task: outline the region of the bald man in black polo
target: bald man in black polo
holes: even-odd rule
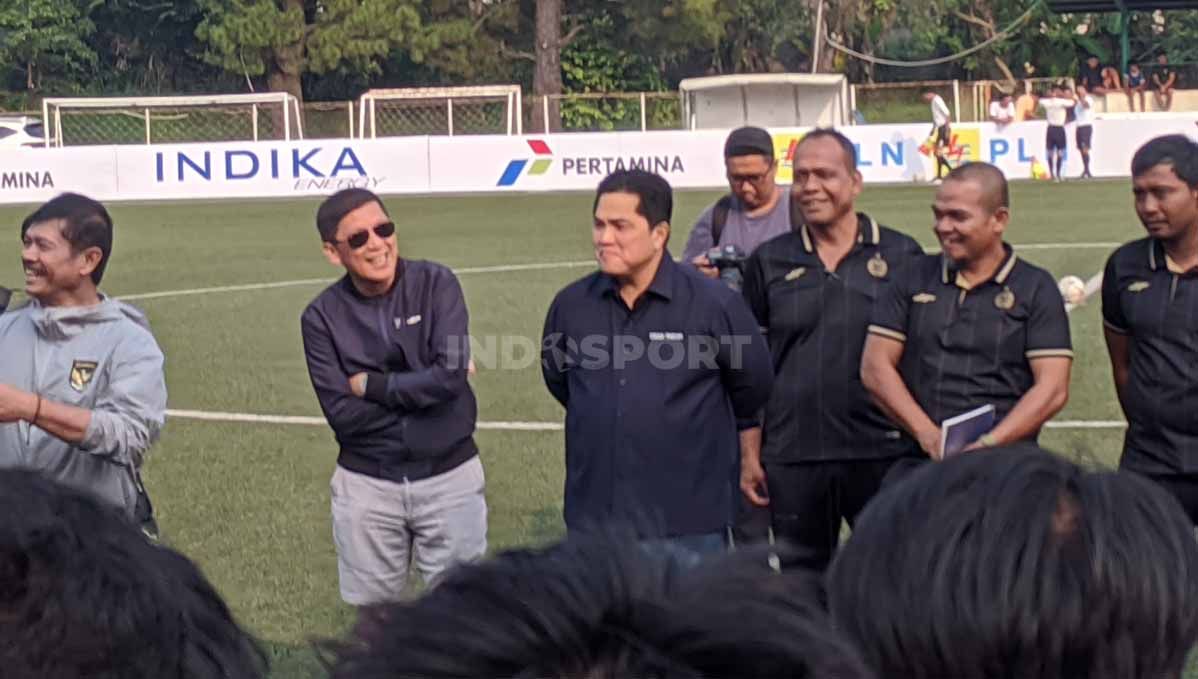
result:
[[[1010,218],[1009,194],[1005,177],[993,164],[969,163],[953,170],[938,189],[933,206],[936,232],[943,254],[922,256],[898,273],[876,304],[862,360],[862,381],[873,397],[895,422],[915,438],[929,458],[941,459],[941,425],[945,420],[990,403],[996,409],[995,427],[970,444],[971,449],[1036,439],[1044,423],[1065,407],[1072,357],[1068,319],[1056,284],[1050,273],[1019,259],[1002,237]]]

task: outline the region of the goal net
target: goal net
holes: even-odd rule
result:
[[[518,85],[496,86],[407,88],[401,89],[371,89],[359,98],[359,133],[362,138],[415,135],[522,134],[522,113],[521,90]]]
[[[45,124],[47,146],[186,143],[193,142],[293,140],[303,138],[299,101],[288,93],[261,93],[254,94],[151,97],[93,98],[49,98],[43,101],[43,120]]]

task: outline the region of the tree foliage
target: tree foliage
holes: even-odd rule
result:
[[[89,15],[102,1],[96,0],[81,2],[70,0],[26,0],[19,2],[7,0],[0,3],[0,35],[4,35],[0,47],[0,64],[22,73],[25,88],[30,91],[40,90],[45,85],[53,85],[55,89],[74,90],[76,84],[85,80],[97,63],[97,52],[87,43],[96,28]]]
[[[366,88],[438,84],[519,83],[531,90],[537,61],[536,18],[537,0],[0,0],[0,88],[37,96],[57,94],[155,94],[283,89],[312,98],[351,99]],[[823,31],[837,41],[865,54],[906,61],[948,56],[992,38],[1033,7],[1032,17],[1006,38],[952,63],[916,69],[875,66],[814,43],[817,0],[554,0],[560,3],[560,88],[565,92],[606,92],[675,89],[682,78],[711,74],[809,70],[817,54],[820,70],[846,72],[853,81],[1061,76],[1073,74],[1084,54],[1095,53],[1106,63],[1119,62],[1117,14],[1056,15],[1032,0],[823,0]],[[1147,62],[1163,51],[1175,63],[1198,63],[1198,12],[1135,13],[1130,26],[1133,61]],[[593,102],[563,109],[563,115],[591,127],[621,126],[631,108]]]

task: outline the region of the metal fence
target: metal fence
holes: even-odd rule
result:
[[[309,102],[302,105],[304,130],[306,138],[329,139],[351,138],[355,136],[357,112],[355,102],[348,101],[340,102]]]
[[[683,129],[680,95],[672,92],[591,93],[509,98],[500,97],[376,99],[368,111],[355,101],[305,103],[300,121],[290,120],[293,138],[301,128],[303,137],[330,139],[417,135],[538,133],[597,131],[641,131]],[[276,140],[285,138],[282,104],[232,105],[203,105],[146,108],[135,106],[53,110],[47,128],[54,138],[61,131],[63,145],[87,145]],[[1008,82],[941,80],[899,83],[859,84],[850,87],[850,101],[857,123],[931,123],[931,114],[923,93],[931,91],[944,98],[957,122],[987,121],[990,100],[1010,90]],[[1015,94],[1043,94],[1056,77],[1018,80]],[[1190,102],[1178,96],[1172,109],[1183,110]],[[24,113],[40,120],[40,110]]]
[[[640,93],[579,93],[530,97],[525,100],[525,129],[539,133],[558,131],[570,132],[593,131],[640,131],[682,129],[681,100],[677,93],[661,92],[644,92]]]

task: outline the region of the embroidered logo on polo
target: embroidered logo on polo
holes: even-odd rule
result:
[[[96,361],[75,360],[72,365],[70,372],[69,381],[71,387],[76,391],[81,393],[93,379],[98,365]]]
[[[801,277],[806,273],[806,267],[799,267],[794,269],[793,269],[785,275],[784,280],[788,282],[796,280]]]
[[[875,254],[867,263],[867,270],[869,274],[876,278],[882,278],[886,276],[888,272],[888,263],[882,258],[880,254]]]
[[[1015,297],[1012,291],[1008,288],[1004,288],[994,299],[994,303],[997,308],[1004,311],[1012,309],[1015,305]]]
[[[394,325],[397,330],[403,327],[405,324],[409,326],[415,325],[421,322],[422,317],[420,314],[411,316],[405,320],[399,317],[394,317]]]
[[[1149,288],[1150,287],[1150,283],[1146,281],[1135,281],[1128,285],[1127,290],[1130,292],[1137,293]]]
[[[922,304],[933,303],[936,299],[936,295],[929,293],[918,293],[912,297],[912,301],[916,303]]]

